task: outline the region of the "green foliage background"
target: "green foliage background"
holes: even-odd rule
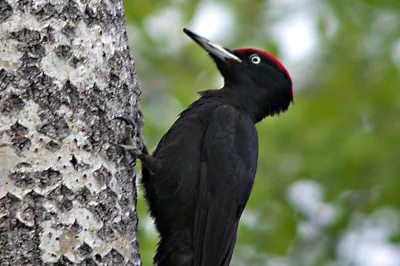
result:
[[[301,8],[296,8],[287,1],[276,10],[272,10],[270,1],[231,0],[218,2],[226,5],[236,21],[233,32],[217,41],[226,47],[256,47],[280,56],[283,50],[271,36],[275,23],[294,15],[301,9],[310,9],[317,32],[318,45],[309,56],[288,65],[289,71],[294,74],[295,105],[279,117],[267,118],[258,125],[260,141],[260,157],[255,186],[241,224],[233,265],[360,265],[355,251],[364,239],[354,242],[354,259],[341,255],[340,244],[348,232],[360,230],[374,222],[384,227],[393,227],[386,239],[386,245],[396,246],[399,257],[400,199],[400,75],[400,1],[357,0],[353,1],[335,0],[305,1]],[[144,133],[148,147],[153,150],[163,134],[171,125],[179,112],[197,98],[197,91],[221,87],[214,64],[201,49],[181,32],[183,27],[189,27],[201,1],[125,1],[125,5],[130,43],[142,92],[141,107],[145,115],[146,124]],[[302,196],[290,201],[290,191],[296,183],[315,188],[321,193],[314,201],[323,210],[332,210],[333,215],[324,223],[318,221],[318,211],[310,213],[296,203]],[[141,253],[144,265],[150,265],[157,240],[146,212],[147,208],[141,197],[139,204]],[[160,25],[160,36],[155,38],[150,25],[155,18],[165,18],[164,25]],[[168,19],[168,13],[179,13],[181,20]],[[166,35],[162,31],[167,28],[175,34]],[[312,228],[305,234],[303,228]]]

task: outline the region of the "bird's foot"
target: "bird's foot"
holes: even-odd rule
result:
[[[133,142],[130,134],[127,134],[126,143],[132,143],[128,145],[112,143],[111,144],[127,151],[132,154],[135,158],[139,158],[142,162],[145,167],[153,174],[161,171],[162,168],[160,162],[155,158],[149,155],[147,148],[144,143],[143,139],[140,137],[137,138],[137,142]],[[122,120],[128,124],[128,126],[135,128],[135,124],[130,118],[125,116],[115,117],[114,119]]]
[[[147,150],[144,144],[142,139],[138,136],[138,141],[133,141],[130,133],[127,133],[125,138],[125,142],[131,144],[124,144],[110,143],[115,146],[123,149],[131,154],[136,158],[141,158],[143,154],[147,154]],[[115,117],[114,120],[119,120],[123,121],[128,125],[126,126],[134,129],[136,128],[134,123],[132,119],[126,116],[121,116],[119,117]],[[129,128],[127,128],[127,132],[130,132]]]
[[[138,148],[138,146],[136,145],[127,145],[112,143],[113,142],[109,143],[117,147],[124,149],[126,151],[127,151],[133,155],[134,157],[139,158],[143,155],[142,149]]]

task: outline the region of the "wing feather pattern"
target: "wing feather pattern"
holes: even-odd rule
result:
[[[219,107],[214,111],[203,141],[201,159],[201,174],[196,195],[196,207],[194,229],[194,266],[216,266],[229,265],[235,244],[238,224],[241,215],[249,197],[254,182],[254,178],[257,166],[258,149],[257,134],[254,124],[248,116],[240,112],[235,107],[224,105]]]

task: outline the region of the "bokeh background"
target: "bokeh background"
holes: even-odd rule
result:
[[[268,118],[258,124],[260,143],[259,166],[254,189],[242,219],[232,265],[305,265],[400,266],[400,15],[400,0],[293,0],[157,1],[153,0],[139,1],[125,0],[130,45],[142,91],[141,105],[146,121],[144,133],[148,147],[152,150],[183,109],[197,98],[197,91],[221,88],[222,82],[215,67],[204,51],[181,31],[184,26],[228,48],[253,47],[268,51],[280,58],[292,75],[295,91],[295,104],[285,113],[277,117]],[[157,238],[142,195],[138,204],[140,219],[140,242],[143,265],[151,265]]]

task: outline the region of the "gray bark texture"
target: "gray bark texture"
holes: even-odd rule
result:
[[[136,191],[133,158],[109,142],[123,143],[126,132],[124,123],[111,119],[124,115],[132,117],[136,124],[136,129],[129,131],[137,144],[141,143],[143,120],[138,104],[140,93],[128,44],[122,0],[0,0],[0,265],[140,265],[139,247],[137,234]]]

